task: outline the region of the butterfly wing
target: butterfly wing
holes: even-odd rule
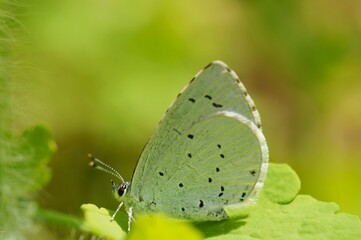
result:
[[[261,128],[260,118],[253,102],[233,71],[220,61],[215,61],[198,73],[180,94],[168,110],[145,147],[136,167],[129,192],[129,199],[128,205],[132,205],[134,212],[160,211],[174,217],[185,218],[195,220],[219,220],[227,217],[223,206],[238,203],[243,204],[254,196],[263,183],[267,169],[268,159],[268,150]]]

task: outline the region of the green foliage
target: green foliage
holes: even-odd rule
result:
[[[194,223],[194,225],[200,232],[196,231],[184,221],[178,221],[166,218],[162,215],[140,216],[132,224],[132,230],[129,236],[126,235],[127,223],[127,216],[124,212],[117,215],[116,222],[109,222],[111,214],[106,210],[87,203],[81,207],[86,215],[84,224],[87,230],[95,234],[113,239],[159,239],[166,235],[168,239],[177,239],[184,234],[191,234],[186,239],[198,239],[201,233],[208,239],[282,239],[331,239],[340,240],[361,239],[361,222],[359,217],[339,212],[339,207],[334,203],[321,202],[307,195],[296,195],[300,189],[300,182],[296,174],[287,164],[270,164],[268,177],[256,203],[246,207],[233,206],[226,209],[231,218],[227,221]],[[179,229],[184,229],[181,234]]]
[[[14,137],[7,133],[1,132],[0,160],[0,239],[20,239],[24,238],[24,230],[29,230],[33,227],[32,218],[36,211],[37,205],[33,199],[34,194],[42,188],[50,179],[50,172],[47,166],[47,163],[55,149],[55,143],[53,142],[49,133],[44,127],[37,126],[23,132],[20,137]]]
[[[111,215],[108,210],[101,208],[100,209],[96,206],[92,204],[83,204],[81,208],[84,212],[85,218],[83,230],[88,231],[96,235],[105,237],[108,239],[124,239],[133,240],[140,239],[144,240],[157,239],[179,239],[179,235],[183,237],[181,239],[194,240],[202,239],[202,234],[193,226],[189,222],[168,218],[161,214],[147,215],[137,216],[136,221],[132,222],[130,234],[127,234],[128,222],[128,216],[123,212],[118,213],[114,221],[110,222]]]
[[[16,1],[10,0],[0,2],[0,102],[0,239],[26,239],[28,235],[25,233],[36,232],[36,230],[33,218],[37,210],[37,204],[34,200],[35,193],[43,188],[50,178],[50,173],[47,164],[55,149],[55,144],[52,140],[49,131],[41,126],[36,126],[25,131],[19,136],[14,136],[12,129],[15,121],[13,103],[13,91],[16,84],[14,80],[18,72],[15,70],[21,60],[18,59],[16,50],[19,45],[18,37],[23,31],[23,24],[16,18],[22,8],[18,6]]]
[[[120,239],[126,237],[126,231],[125,233],[127,218],[126,214],[122,212],[117,216],[116,221],[110,221],[111,216],[108,210],[102,208],[98,208],[92,204],[83,204],[81,208],[84,212],[85,218],[83,227],[85,231],[91,232],[97,235],[106,237],[110,239]]]
[[[134,228],[126,239],[129,240],[135,240],[142,239],[146,240],[157,239],[164,240],[173,239],[177,239],[198,240],[203,239],[202,234],[193,227],[190,223],[173,219],[167,218],[160,214],[155,215],[148,215],[140,216],[136,221],[138,222],[134,226]]]

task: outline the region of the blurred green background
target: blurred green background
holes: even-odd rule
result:
[[[259,109],[270,151],[270,161],[287,163],[293,167],[302,179],[302,193],[309,194],[320,200],[337,202],[343,211],[361,216],[361,2],[357,0],[336,1],[306,0],[253,1],[241,0],[193,0],[171,1],[76,0],[60,1],[33,0],[29,1],[6,1],[6,9],[2,9],[2,21],[11,21],[15,26],[11,41],[11,91],[14,120],[13,128],[18,132],[33,124],[42,123],[50,129],[59,148],[51,162],[53,178],[39,197],[42,206],[67,213],[80,214],[80,204],[89,202],[114,210],[118,203],[112,198],[110,176],[89,168],[87,156],[89,152],[116,168],[129,181],[134,167],[144,145],[166,109],[178,93],[199,70],[213,60],[222,60],[237,72]],[[5,13],[9,9],[16,13],[14,19]]]

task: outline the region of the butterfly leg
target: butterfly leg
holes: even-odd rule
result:
[[[130,207],[127,212],[128,214],[128,232],[130,232],[130,228],[131,222],[133,219],[134,221],[132,213],[133,209],[134,208]]]
[[[112,216],[110,221],[113,221],[116,215],[121,208],[123,204],[123,202],[121,202],[116,210]]]

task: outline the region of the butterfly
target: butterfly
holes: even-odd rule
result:
[[[232,205],[237,205],[241,206],[252,202],[263,185],[266,176],[268,165],[268,148],[262,131],[260,116],[254,103],[243,85],[234,71],[221,61],[213,61],[194,76],[187,86],[180,92],[175,100],[168,109],[148,141],[141,155],[134,172],[131,183],[124,180],[116,170],[103,162],[91,156],[91,165],[115,176],[120,180],[120,185],[112,181],[114,197],[121,202],[112,217],[112,220],[124,203],[128,216],[128,232],[134,215],[144,213],[161,212],[171,217],[196,221],[216,221],[229,218],[224,207]]]

